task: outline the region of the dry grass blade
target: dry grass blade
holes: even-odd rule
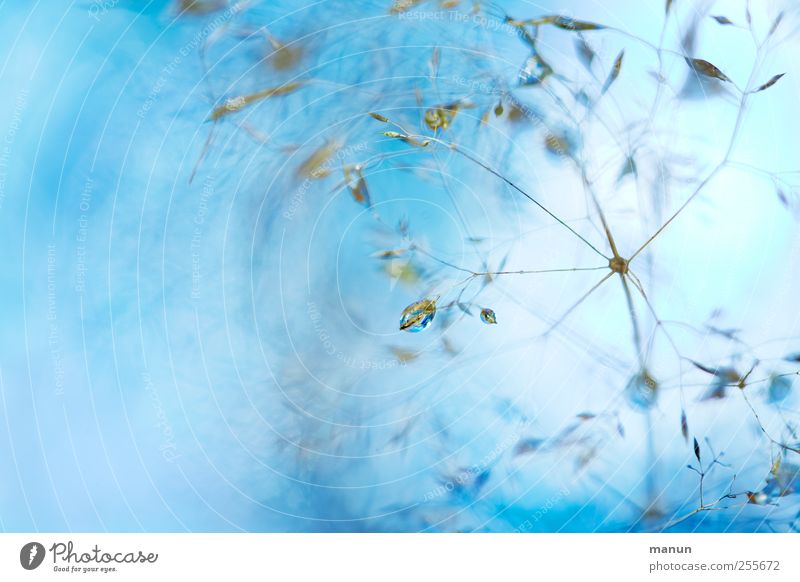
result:
[[[772,36],[777,29],[781,23],[784,17],[784,12],[780,12],[772,24],[768,33],[768,36]]]
[[[389,13],[395,15],[404,13],[421,3],[421,0],[394,0],[389,10]]]
[[[732,25],[735,23],[728,18],[724,16],[716,16],[712,15],[711,18],[712,18],[718,23],[721,25]]]
[[[180,0],[180,11],[185,14],[200,15],[206,15],[220,10],[226,6],[225,0]]]
[[[624,56],[624,49],[619,54],[615,60],[614,64],[610,73],[602,89],[602,94],[605,94],[613,83],[614,83],[620,74]]]
[[[303,82],[296,81],[273,87],[252,93],[227,99],[222,105],[214,109],[209,117],[209,120],[216,121],[229,114],[240,111],[248,106],[260,101],[268,98],[287,95],[296,91],[303,86]]]
[[[328,162],[333,155],[340,149],[341,143],[335,140],[326,143],[315,151],[302,163],[298,169],[298,175],[304,177],[319,179],[329,175],[331,170],[328,166]]]
[[[581,31],[587,31],[600,30],[605,28],[605,26],[592,22],[577,20],[570,17],[558,15],[550,15],[538,18],[530,19],[514,19],[510,17],[506,19],[506,24],[517,27],[551,25],[563,30],[580,32]]]
[[[769,88],[776,84],[786,73],[782,73],[776,75],[753,91],[755,93],[760,92]]]
[[[563,16],[558,16],[553,18],[551,24],[554,26],[564,30],[573,31],[585,31],[600,30],[606,27],[605,26],[590,22],[578,20]]]
[[[718,79],[724,82],[730,82],[730,78],[726,75],[717,67],[711,63],[705,60],[686,57],[686,61],[693,70],[704,76]]]

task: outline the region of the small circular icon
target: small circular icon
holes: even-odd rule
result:
[[[23,546],[20,552],[20,562],[23,568],[27,570],[33,570],[40,566],[45,557],[45,549],[43,545],[37,542],[29,542]]]

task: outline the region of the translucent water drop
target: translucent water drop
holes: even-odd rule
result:
[[[553,73],[552,68],[536,54],[532,54],[525,62],[519,74],[519,83],[524,86],[529,85],[537,85],[544,81],[549,76]]]
[[[656,403],[658,391],[658,384],[646,370],[643,370],[631,378],[626,386],[625,391],[628,400],[633,407],[643,410],[647,410],[653,407]]]
[[[492,309],[486,308],[481,309],[480,317],[481,321],[486,324],[497,324],[497,321],[495,313]]]
[[[419,332],[426,328],[434,318],[436,311],[436,300],[424,299],[411,304],[403,310],[400,322],[400,330],[411,332]]]
[[[783,376],[772,376],[768,389],[768,403],[777,403],[785,400],[791,391],[792,385],[792,381],[789,377]]]

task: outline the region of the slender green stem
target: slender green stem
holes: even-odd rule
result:
[[[579,306],[598,288],[615,273],[612,270],[593,286],[557,320],[553,323],[543,335],[548,335],[556,328]]]
[[[493,168],[459,147],[455,144],[444,141],[433,137],[422,135],[406,134],[410,137],[416,139],[426,139],[444,146],[454,151],[500,179],[515,190],[532,202],[573,234],[596,253],[604,258],[609,259],[606,255],[599,250],[589,241],[570,226],[562,219],[553,213],[535,198],[511,180]]]
[[[625,275],[620,273],[620,278],[624,291],[629,312],[631,319],[633,331],[633,337],[634,345],[641,368],[643,369],[645,366],[641,341],[641,337],[639,325],[631,293]]]

